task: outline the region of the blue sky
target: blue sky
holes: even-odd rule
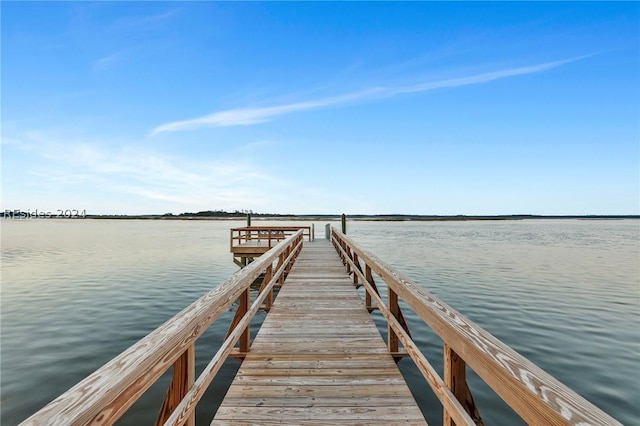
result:
[[[640,214],[640,48],[639,37],[640,7],[639,3],[471,2],[347,3],[289,2],[2,2],[2,209],[86,209],[88,213],[142,214],[222,209],[280,213],[419,214]]]

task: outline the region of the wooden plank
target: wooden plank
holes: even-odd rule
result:
[[[296,397],[290,396],[288,397],[254,398],[248,397],[227,397],[227,401],[230,406],[239,407],[263,406],[280,407],[305,407],[311,404],[320,407],[342,407],[346,405],[353,407],[361,407],[374,406],[378,407],[387,406],[392,406],[413,407],[415,404],[404,396],[381,396],[359,397],[355,398],[351,397],[328,397],[320,398],[305,396]]]
[[[246,371],[245,374],[238,374],[236,383],[251,386],[286,385],[290,385],[325,386],[330,385],[334,386],[347,385],[385,386],[395,384],[400,385],[405,383],[402,376],[362,376],[354,375],[332,376],[316,376],[306,375],[298,376],[290,375],[285,377],[277,376],[255,376],[249,375]]]
[[[249,426],[253,425],[258,426],[281,426],[285,423],[279,420],[274,421],[270,420],[270,421],[262,419],[263,420],[256,421],[220,420],[216,421],[216,425],[221,426]],[[356,423],[358,424],[391,426],[402,425],[423,425],[424,421],[419,420],[415,421],[408,420],[404,421],[376,420],[367,420],[366,422]],[[307,419],[305,420],[297,420],[296,424],[311,426],[326,426],[327,422],[321,419]],[[331,425],[352,425],[354,424],[352,420],[347,420],[331,419]]]
[[[226,395],[228,397],[277,397],[306,396],[319,398],[340,396],[350,400],[354,398],[367,398],[375,396],[386,396],[403,397],[410,401],[411,395],[409,390],[406,384],[396,384],[377,387],[365,385],[345,385],[325,386],[303,385],[283,385],[261,386],[246,386],[239,384],[233,383]],[[226,405],[225,400],[222,405]]]
[[[285,359],[273,357],[262,359],[258,356],[254,356],[250,366],[242,366],[241,369],[250,368],[261,370],[268,369],[276,371],[280,369],[288,371],[298,369],[308,369],[306,370],[320,369],[327,370],[344,368],[345,361],[348,361],[351,369],[360,369],[369,368],[379,370],[389,368],[388,364],[386,360],[380,360],[378,356],[366,357],[350,357],[342,356],[339,358],[326,359],[324,356],[322,360],[316,359],[300,359],[303,357],[297,356],[292,360],[290,356]]]
[[[303,423],[307,424],[348,423],[352,424],[395,423],[426,424],[423,416],[352,282],[334,248],[326,240],[305,245],[269,312],[213,421],[212,425],[237,424]]]
[[[362,367],[338,368],[299,368],[295,369],[289,368],[277,368],[273,367],[268,369],[264,367],[250,368],[241,367],[238,373],[240,375],[245,375],[253,377],[265,376],[272,377],[278,377],[282,376],[291,377],[312,377],[316,376],[343,377],[360,377],[373,376],[378,378],[391,377],[397,377],[397,370],[385,365],[384,366],[373,368]]]
[[[220,420],[216,421],[216,425],[221,426],[253,426],[282,426],[284,423],[280,420],[270,421],[262,419],[257,421]],[[424,421],[421,420],[413,421],[408,420],[404,421],[376,420],[368,420],[365,422],[358,423],[356,424],[377,425],[389,426],[404,425],[424,425]],[[307,419],[305,420],[297,420],[296,424],[308,426],[326,426],[327,422],[321,419]],[[354,424],[352,420],[347,420],[331,419],[331,425],[352,425]]]
[[[408,420],[417,421],[423,418],[420,411],[411,410],[408,406],[395,407],[385,406],[378,407],[374,406],[333,407],[312,405],[305,407],[273,407],[269,406],[251,407],[220,407],[215,417],[225,420],[236,420],[240,421],[247,420],[283,420],[287,423],[310,419],[322,419],[326,421],[341,420],[352,418],[360,422],[371,420],[386,420],[391,421]]]

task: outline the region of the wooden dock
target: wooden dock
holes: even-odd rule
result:
[[[195,409],[224,363],[231,355],[244,360],[211,424],[426,424],[421,411],[441,410],[444,426],[484,426],[465,375],[471,369],[527,424],[567,426],[621,426],[618,422],[426,290],[427,283],[417,284],[334,228],[327,227],[327,241],[305,242],[306,235],[313,239],[308,227],[246,227],[231,230],[231,251],[240,270],[23,422],[27,426],[114,424],[166,371],[172,376],[154,424],[158,426],[195,426]],[[232,307],[236,309],[226,337],[206,366],[196,375],[196,344],[205,331]],[[441,338],[443,371],[436,370],[413,340],[402,310],[407,309]],[[432,391],[440,406],[419,408],[394,361],[407,356],[425,380],[423,391]],[[252,319],[261,308],[269,312],[253,343],[250,330]],[[368,312],[376,308],[388,324],[385,343]],[[260,240],[260,251],[244,252]],[[362,286],[366,292],[362,299],[355,288]],[[276,299],[274,289],[281,287]]]
[[[396,365],[334,247],[327,240],[306,244],[291,270],[268,315],[259,331],[211,425],[220,425],[250,423],[257,424],[327,424],[331,423],[354,424],[386,424],[397,422],[412,424],[426,424],[422,414]]]

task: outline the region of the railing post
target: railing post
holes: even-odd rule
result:
[[[390,313],[397,319],[399,317],[399,313],[400,309],[398,303],[398,296],[392,289],[388,288],[388,305]],[[399,352],[399,347],[398,336],[392,328],[388,322],[388,349],[391,354]]]
[[[365,264],[365,276],[368,283],[372,285],[372,287],[375,286],[373,278],[372,273],[371,267],[367,264]],[[371,300],[372,302],[371,296],[369,292],[365,290],[365,304],[370,313],[374,307],[371,304]]]
[[[242,318],[247,312],[250,306],[250,289],[248,286],[241,295],[239,299],[239,303],[238,310],[239,318]],[[250,329],[248,325],[244,330],[239,340],[240,344],[240,353],[246,353],[249,351],[250,343]]]
[[[291,262],[288,262],[286,266],[285,265],[285,270],[283,274],[283,276],[286,274],[288,274],[292,265],[291,266]],[[289,257],[289,256],[291,253],[291,246],[287,247],[284,253],[285,258]]]
[[[331,240],[331,226],[330,224],[326,224],[325,227],[325,239],[330,240]]]
[[[262,284],[260,290],[260,294],[271,280],[273,276],[273,263],[267,267]],[[271,289],[267,295],[265,301],[264,309],[268,312],[271,308],[273,303],[273,290]]]
[[[467,412],[471,417],[477,426],[482,426],[483,423],[466,381],[466,364],[462,358],[444,342],[444,375],[443,379],[445,384],[451,391]],[[445,408],[443,411],[443,426],[457,426]]]
[[[280,253],[278,263],[276,269],[279,270],[282,266],[284,262],[285,258],[285,257],[284,253]],[[278,278],[278,282],[279,286],[282,286],[284,283],[284,273],[281,273]]]
[[[341,219],[342,225],[342,233],[346,235],[346,216],[343,212]]]
[[[188,391],[194,383],[195,379],[195,345],[191,344],[179,358],[173,363],[172,381],[171,381],[161,408],[156,419],[156,426],[163,425],[186,395]],[[187,426],[195,426],[195,412],[192,413],[184,424]]]
[[[356,269],[360,269],[359,260],[357,253],[354,250],[353,255],[353,261],[356,266]],[[358,283],[359,283],[358,279],[358,275],[355,270],[353,276],[353,283],[357,288],[359,287]]]

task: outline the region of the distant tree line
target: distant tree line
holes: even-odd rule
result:
[[[266,213],[258,213],[251,210],[235,210],[231,212],[223,210],[206,210],[208,211],[190,212],[185,212],[175,215],[172,213],[167,213],[162,216],[165,217],[244,217],[250,214],[255,217],[274,217],[291,216],[289,215]]]

